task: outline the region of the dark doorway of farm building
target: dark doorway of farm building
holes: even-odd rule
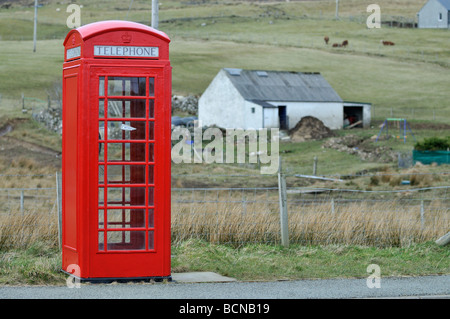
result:
[[[278,106],[278,112],[280,127],[279,125],[280,130],[287,130],[288,128],[288,120],[286,110],[286,106]]]
[[[363,107],[358,107],[354,106],[350,107],[345,107],[344,105],[344,128],[350,126],[358,128],[363,128]]]

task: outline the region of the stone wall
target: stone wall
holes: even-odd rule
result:
[[[172,95],[172,113],[177,110],[184,112],[186,112],[192,115],[197,115],[198,111],[198,97],[193,95],[185,96],[174,95],[173,97]]]
[[[43,109],[39,111],[33,112],[32,115],[35,120],[43,125],[49,130],[55,132],[59,134],[62,134],[62,108],[57,107],[57,108],[50,107],[50,108]]]

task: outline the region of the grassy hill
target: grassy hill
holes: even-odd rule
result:
[[[252,1],[204,1],[200,2],[170,1],[161,2],[160,17],[160,28],[172,38],[171,57],[174,68],[173,92],[179,94],[201,94],[220,68],[224,67],[321,72],[344,99],[372,102],[375,110],[375,117],[384,118],[394,109],[397,114],[413,115],[417,119],[433,120],[431,109],[435,110],[435,119],[449,118],[447,81],[450,64],[450,47],[448,30],[426,30],[383,27],[379,29],[368,29],[366,25],[368,1],[341,1],[339,9],[339,20],[335,20],[335,1],[321,1],[260,2]],[[60,80],[63,51],[62,40],[68,31],[66,6],[57,1],[46,1],[44,6],[39,8],[38,41],[37,53],[32,53],[33,8],[14,5],[7,9],[0,9],[0,35],[2,42],[0,49],[0,93],[5,97],[18,98],[22,94],[46,99],[46,91]],[[151,1],[133,1],[130,11],[128,2],[110,1],[78,1],[83,6],[81,13],[82,24],[108,19],[125,19],[150,24]],[[383,20],[412,21],[424,1],[379,1]],[[333,48],[322,40],[325,35],[330,38],[330,44],[349,40],[348,48]],[[384,39],[396,42],[394,47],[385,47],[379,42]]]
[[[371,102],[374,128],[356,133],[368,137],[378,133],[378,124],[387,117],[405,117],[411,122],[417,138],[448,134],[447,122],[450,117],[448,82],[450,63],[449,30],[429,30],[387,27],[384,23],[381,29],[368,29],[365,22],[369,14],[365,10],[372,1],[352,0],[340,0],[339,19],[335,18],[335,1],[234,1],[230,0],[202,1],[167,1],[160,1],[160,29],[171,37],[170,57],[173,68],[173,93],[200,95],[222,67],[274,70],[310,71],[321,72],[344,100]],[[10,118],[21,117],[21,94],[45,100],[61,82],[63,55],[63,39],[69,30],[66,25],[67,5],[55,0],[48,0],[39,9],[37,50],[34,54],[32,41],[34,8],[24,1],[12,1],[8,8],[0,0],[0,113],[0,126]],[[80,0],[82,24],[109,19],[126,19],[151,25],[151,1],[130,1],[104,0],[94,1]],[[390,1],[384,0],[376,2],[380,5],[382,21],[415,21],[417,13],[426,0],[406,0]],[[286,161],[294,165],[310,165],[314,155],[320,152],[320,141],[301,145],[281,145],[283,149],[293,151]],[[369,168],[371,164],[334,150],[328,150],[328,155],[323,160],[338,158],[337,166],[347,172]],[[399,150],[411,150],[411,136],[407,144],[393,141],[380,142]],[[41,141],[48,140],[38,128],[25,133],[26,138]],[[347,39],[350,44],[345,48],[332,48],[331,43],[340,43]],[[381,40],[394,41],[396,46],[383,47]],[[325,45],[324,36],[330,37],[330,45]],[[334,173],[333,168],[328,167],[326,173]]]

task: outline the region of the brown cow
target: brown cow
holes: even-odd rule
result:
[[[345,47],[348,45],[348,40],[344,40],[342,43],[342,46]]]
[[[381,40],[381,43],[386,46],[392,46],[396,44],[390,41],[387,41]]]
[[[325,35],[324,40],[326,44],[327,45],[328,45],[329,39],[329,38],[330,37],[326,36]]]
[[[331,46],[334,47],[340,47],[343,45],[341,44],[335,43]]]

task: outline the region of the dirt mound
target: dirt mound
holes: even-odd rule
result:
[[[16,125],[17,125],[27,121],[23,118],[19,118],[8,120],[7,119],[5,123],[3,123],[4,119],[3,117],[1,120],[0,118],[0,137],[5,135],[12,131]]]
[[[335,136],[335,133],[333,131],[323,124],[323,122],[316,118],[311,116],[303,117],[289,133],[292,142],[302,142],[308,140],[317,140],[329,137]]]
[[[385,163],[389,163],[397,161],[398,154],[389,147],[385,146],[378,146],[371,138],[367,139],[351,134],[342,137],[338,137],[332,138],[326,141],[322,146],[322,148],[329,148],[337,150],[341,152],[345,152],[352,155],[357,155],[363,160]]]

